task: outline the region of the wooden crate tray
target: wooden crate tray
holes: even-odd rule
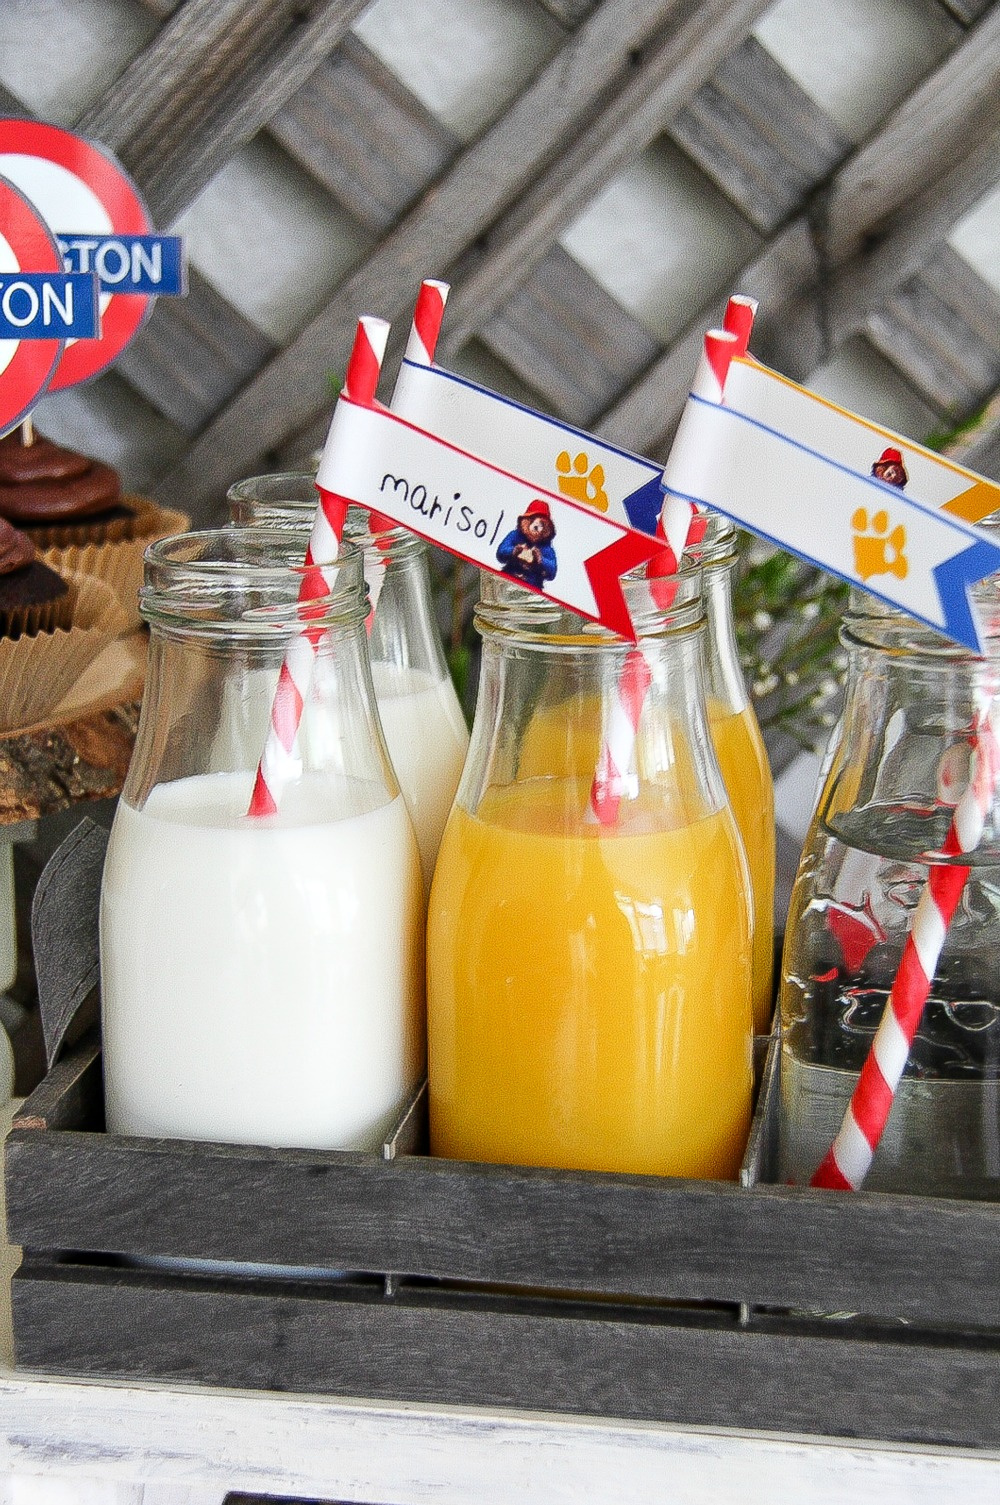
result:
[[[872,1193],[845,1195],[769,1184],[778,1052],[771,1047],[741,1184],[471,1164],[426,1156],[422,1095],[416,1099],[382,1154],[280,1149],[118,1136],[104,1132],[99,1051],[92,1037],[63,1055],[25,1104],[6,1143],[8,1237],[26,1251],[11,1288],[17,1365],[66,1374],[331,1393],[384,1400],[544,1409],[622,1418],[995,1448],[1000,1446],[1000,1283],[996,1261],[1000,1205]],[[243,1269],[152,1265],[150,1261],[236,1261]],[[321,1279],[315,1269],[356,1272]]]

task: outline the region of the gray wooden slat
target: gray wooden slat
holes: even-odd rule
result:
[[[189,273],[187,296],[180,299],[159,299],[149,320],[119,358],[115,367],[148,401],[189,435],[195,433],[254,373],[273,353],[275,345],[226,301],[192,268]]]
[[[919,269],[926,257],[944,241],[954,224],[1000,181],[1000,122],[992,133],[945,175],[910,200],[905,214],[898,217],[895,225],[858,252],[850,261],[839,264],[829,279],[824,315],[831,341],[837,346],[863,327],[874,308]],[[998,113],[1000,117],[1000,93],[998,89]]]
[[[957,421],[971,414],[1000,383],[1000,299],[956,252],[944,245],[913,278],[885,301],[867,323],[868,338],[901,371],[922,394],[948,418]]]
[[[993,4],[995,0],[937,0],[945,10],[963,25],[968,25],[978,18]]]
[[[358,1153],[289,1150],[15,1128],[7,1138],[5,1173],[9,1238],[24,1247],[351,1269],[571,1292],[597,1291],[634,1300],[705,1301],[815,1311],[862,1312],[874,1317],[959,1327],[1000,1327],[1000,1283],[995,1274],[1000,1205],[866,1192],[844,1196],[803,1187],[757,1186],[750,1191],[733,1184],[485,1165],[403,1155],[389,1161]]]
[[[165,18],[172,14],[178,7],[182,0],[139,0],[143,7],[158,16]]]
[[[643,151],[705,82],[731,47],[738,45],[765,6],[754,0],[713,0],[690,11],[676,28],[663,32],[624,78],[609,90],[601,110],[492,228],[483,246],[475,245],[454,267],[455,285],[442,334],[441,349],[446,354],[459,347],[502,308],[504,301],[522,284],[581,208],[622,166]]]
[[[0,84],[0,116],[19,119],[30,118],[31,112],[12,94]]]
[[[311,421],[323,400],[321,372],[345,361],[359,311],[376,311],[388,317],[408,316],[420,277],[440,270],[470,245],[503,208],[521,192],[523,212],[545,217],[536,189],[522,193],[558,143],[573,139],[563,156],[569,181],[588,175],[595,186],[659,130],[665,109],[678,108],[706,77],[706,53],[715,52],[713,67],[738,28],[742,36],[766,0],[744,0],[737,6],[714,0],[691,11],[678,0],[605,0],[497,123],[459,157],[453,167],[340,287],[326,308],[199,437],[182,466],[157,486],[160,497],[221,489],[232,478],[234,447],[250,432],[258,435],[261,452]],[[563,190],[549,220],[549,239],[536,240],[536,255],[518,274],[523,279],[573,213],[568,194]],[[603,152],[585,156],[598,143],[580,126],[597,101],[602,103],[597,134],[606,136]],[[650,56],[628,61],[655,27],[658,41]],[[637,100],[641,82],[647,77],[653,80],[653,99]],[[625,82],[614,77],[623,64],[629,71]],[[614,121],[614,130],[600,128],[603,120]]]
[[[307,13],[294,1],[189,0],[132,62],[100,102],[80,121],[80,128],[113,147],[135,177],[158,224],[169,224],[238,148],[251,138],[304,82],[341,39],[350,23],[365,7],[365,0],[316,0]]]
[[[196,442],[182,466],[159,484],[160,496],[222,489],[232,477],[233,453],[249,432],[258,433],[261,452],[311,420],[324,400],[322,372],[345,361],[358,315],[368,309],[389,317],[408,316],[420,277],[440,270],[486,227],[505,204],[515,198],[560,140],[573,131],[636,46],[680,8],[679,0],[605,0],[493,127],[462,153],[446,176],[405,216],[361,266],[343,282],[325,309],[235,400]]]
[[[311,14],[290,29],[264,57],[223,92],[211,91],[211,104],[206,110],[203,100],[195,121],[172,153],[163,151],[162,143],[135,162],[132,151],[125,156],[143,186],[155,218],[168,224],[182,211],[237,149],[248,142],[269,120],[277,108],[300,88],[342,38],[348,26],[365,7],[367,0],[318,0]]]
[[[898,150],[897,115],[890,118],[834,176],[829,192],[776,235],[762,253],[733,277],[732,290],[746,291],[762,301],[752,347],[760,359],[803,381],[851,334],[861,331],[885,297],[892,295],[942,243],[953,224],[1000,175],[1000,138],[996,132],[981,141],[984,114],[982,89],[949,100],[949,138],[963,134],[981,143],[907,209],[894,233],[870,249],[863,240],[882,220],[882,208],[873,189],[884,150],[888,159]],[[660,360],[599,419],[598,429],[615,442],[634,445],[656,458],[665,458],[705,330],[720,319],[724,299],[703,309]],[[975,53],[975,30],[907,103],[917,156],[924,153],[924,137],[933,139],[944,91],[935,82],[943,72],[954,83],[956,67],[980,77]],[[860,248],[831,274],[832,243],[827,210],[835,201],[841,225],[851,224],[854,233],[841,244]],[[994,112],[1000,108],[1000,92],[989,104]],[[924,109],[916,111],[912,102],[918,98]],[[1000,7],[987,20],[1000,18]]]
[[[706,329],[720,324],[725,310],[725,295],[706,306],[649,370],[600,417],[595,429],[611,442],[635,449],[654,458],[664,460],[681,410],[686,399]],[[809,349],[795,347],[791,364],[781,340],[781,307],[789,308],[805,288],[808,309],[813,309],[813,291],[821,270],[817,250],[807,221],[801,217],[773,239],[758,258],[745,266],[733,280],[732,289],[758,299],[762,308],[753,335],[753,351],[760,359],[791,375],[804,366],[803,375],[816,367],[826,348],[817,336]],[[770,317],[770,311],[777,309],[777,317]]]
[[[557,246],[551,250],[528,281],[506,303],[502,312],[482,329],[480,339],[538,393],[542,405],[571,422],[585,427],[594,414],[602,411],[614,394],[646,367],[659,349],[657,342],[566,252]]]
[[[36,1132],[74,1128],[79,1126],[98,1127],[103,1120],[103,1099],[100,1060],[96,1039],[93,1050],[78,1049],[52,1066],[14,1116],[14,1124],[20,1129]]]
[[[172,18],[132,60],[114,84],[81,118],[78,128],[102,141],[141,177],[145,157],[158,146],[169,155],[183,138],[190,122],[197,122],[200,109],[213,89],[223,89],[244,66],[288,24],[294,0],[184,0]]]
[[[670,134],[761,231],[772,231],[801,204],[807,192],[847,156],[850,146],[831,121],[752,35],[726,59],[672,124]]]
[[[581,23],[595,8],[596,0],[537,0],[540,7],[566,27],[571,28]]]
[[[762,1318],[741,1329],[725,1313],[648,1311],[631,1319],[619,1309],[569,1306],[557,1315],[547,1304],[403,1288],[394,1301],[358,1284],[294,1290],[165,1278],[146,1273],[25,1264],[11,1283],[17,1365],[47,1372],[213,1384],[244,1389],[306,1391],[445,1406],[468,1404],[682,1424],[981,1448],[1000,1446],[996,1395],[1000,1364],[995,1341],[962,1343],[961,1337],[873,1330],[842,1321],[824,1324]]]
[[[330,59],[323,63],[270,121],[270,132],[301,165],[370,231],[385,232],[440,172],[459,149],[457,139],[431,115],[383,64],[356,37],[348,36]]]
[[[916,88],[868,142],[863,145],[837,175],[826,200],[824,230],[827,255],[834,266],[859,252],[874,234],[882,232],[889,240],[900,220],[910,220],[915,202],[926,200],[935,181],[954,174],[976,146],[994,137],[1000,118],[1000,7],[995,5],[965,35],[953,52]]]

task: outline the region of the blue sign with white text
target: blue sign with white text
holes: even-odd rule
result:
[[[0,274],[0,340],[43,340],[90,339],[100,337],[100,323],[97,282],[95,276],[82,274],[13,272]]]
[[[102,292],[142,294],[148,296],[183,296],[187,289],[181,237],[162,235],[95,235],[63,233],[56,238],[68,272],[96,274]]]

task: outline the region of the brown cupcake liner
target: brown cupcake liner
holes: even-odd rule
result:
[[[127,497],[128,505],[143,504],[142,527],[132,538],[48,546],[41,553],[42,560],[62,574],[71,571],[101,580],[113,590],[128,617],[130,627],[139,625],[138,594],[143,578],[143,554],[148,544],[158,539],[187,531],[191,520],[182,512],[158,506],[147,499]]]
[[[149,541],[155,536],[166,536],[156,532],[161,516],[169,510],[161,508],[151,499],[131,494],[122,494],[118,504],[131,509],[131,515],[107,520],[89,520],[85,517],[79,519],[45,524],[20,524],[21,530],[29,536],[39,550],[55,547],[64,548],[89,544],[106,544],[142,540]]]
[[[24,633],[19,638],[0,638],[0,735],[43,721],[61,702],[89,663],[106,647],[130,628],[128,619],[110,586],[93,577],[62,571],[69,587],[71,617],[70,626]]]
[[[41,632],[52,632],[58,628],[69,629],[72,623],[75,600],[73,591],[67,591],[64,595],[49,601],[7,608],[0,612],[0,637],[15,639],[23,635],[33,636]]]

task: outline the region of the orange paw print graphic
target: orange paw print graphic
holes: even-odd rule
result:
[[[581,451],[572,461],[568,451],[563,451],[557,456],[558,489],[560,493],[574,500],[590,506],[605,513],[609,506],[609,499],[604,489],[605,475],[603,466],[599,463],[590,468],[587,454]]]
[[[898,524],[890,530],[888,510],[879,508],[870,518],[866,509],[860,506],[852,516],[855,570],[863,581],[880,574],[891,574],[901,580],[907,576],[909,566],[904,554],[906,535],[904,525]]]

